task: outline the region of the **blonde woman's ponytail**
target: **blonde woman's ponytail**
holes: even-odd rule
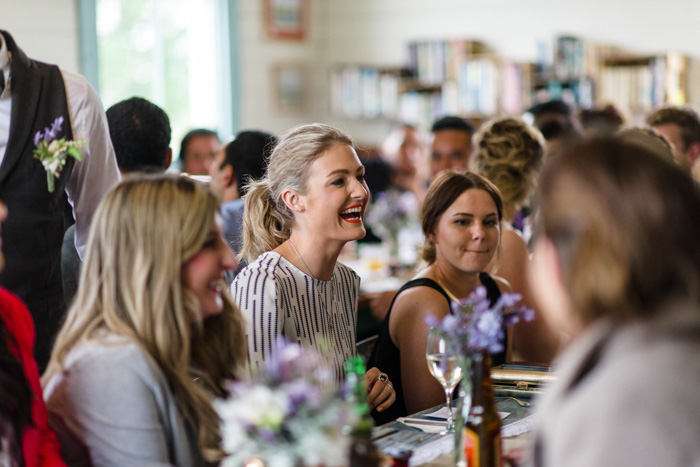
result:
[[[286,205],[277,206],[266,179],[250,183],[245,199],[243,242],[243,246],[238,259],[243,259],[249,263],[253,262],[260,254],[273,249],[289,238],[290,232],[289,226],[293,220],[292,215]]]

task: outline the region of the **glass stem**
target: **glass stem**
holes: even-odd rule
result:
[[[454,431],[454,420],[452,412],[452,403],[453,393],[454,387],[446,387],[444,389],[446,398],[446,402],[448,413],[446,423],[446,431],[450,432]]]

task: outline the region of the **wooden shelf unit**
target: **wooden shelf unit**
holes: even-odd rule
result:
[[[581,109],[612,103],[633,113],[646,113],[664,103],[681,104],[688,101],[688,58],[674,53],[643,56],[625,53],[611,46],[592,43],[572,36],[562,36],[555,39],[553,57],[545,63],[522,63],[506,59],[495,54],[482,42],[470,40],[418,41],[408,44],[409,60],[408,66],[392,68],[352,64],[334,66],[331,71],[331,110],[334,115],[357,119],[379,118],[411,123],[427,129],[437,117],[449,114],[459,115],[481,121],[500,115],[519,115],[533,104],[553,99],[561,99]]]

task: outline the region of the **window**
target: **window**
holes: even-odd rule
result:
[[[94,76],[98,76],[97,89],[106,108],[124,99],[134,96],[143,97],[162,107],[170,118],[172,129],[171,147],[177,151],[181,139],[190,128],[201,127],[216,130],[223,139],[234,133],[236,125],[235,116],[234,56],[235,46],[232,42],[231,23],[232,0],[97,0],[91,15],[88,0],[81,2],[81,16],[93,16],[96,27],[95,47],[96,53]],[[90,22],[83,19],[83,27]]]

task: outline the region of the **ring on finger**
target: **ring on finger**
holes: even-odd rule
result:
[[[382,373],[378,376],[378,380],[382,381],[385,384],[389,383],[388,382],[388,377],[387,375]]]

